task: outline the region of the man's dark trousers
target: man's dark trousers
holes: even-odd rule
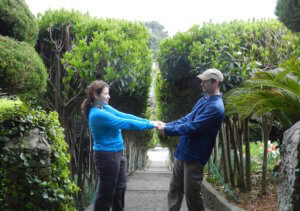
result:
[[[203,170],[204,166],[198,161],[182,161],[175,158],[174,161],[173,172],[170,184],[168,195],[168,205],[169,211],[180,211],[181,206],[184,194],[185,194],[186,198],[187,206],[189,211],[200,211],[205,210],[204,208],[203,199],[201,191],[201,186],[203,179]]]

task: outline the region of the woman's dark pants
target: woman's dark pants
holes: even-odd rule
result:
[[[98,172],[98,184],[97,191],[95,199],[94,207],[94,211],[109,211],[111,207],[113,211],[124,211],[124,202],[126,186],[126,159],[122,152],[114,152],[94,151],[94,162]]]

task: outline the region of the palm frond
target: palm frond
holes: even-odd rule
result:
[[[262,116],[268,113],[272,113],[283,125],[294,123],[300,119],[300,70],[299,59],[291,58],[291,61],[289,60],[282,65],[283,68],[279,68],[269,71],[257,71],[254,76],[254,77],[246,81],[243,87],[237,88],[231,91],[224,96],[226,108],[226,113],[229,115],[237,113],[244,117],[248,116],[252,113],[258,116]]]

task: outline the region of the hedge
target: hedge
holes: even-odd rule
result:
[[[33,47],[36,43],[38,32],[38,28],[35,17],[33,15],[30,11],[24,0],[0,0],[0,34],[6,36],[12,37],[19,41],[24,41],[30,43]]]

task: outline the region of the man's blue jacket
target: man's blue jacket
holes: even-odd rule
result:
[[[175,121],[166,124],[164,131],[166,135],[172,136],[181,135],[180,140],[174,154],[178,160],[189,161],[200,161],[201,164],[205,165],[209,158],[213,149],[218,131],[225,116],[224,111],[224,105],[222,99],[222,94],[214,96],[205,96],[200,98],[190,113],[183,117]]]

